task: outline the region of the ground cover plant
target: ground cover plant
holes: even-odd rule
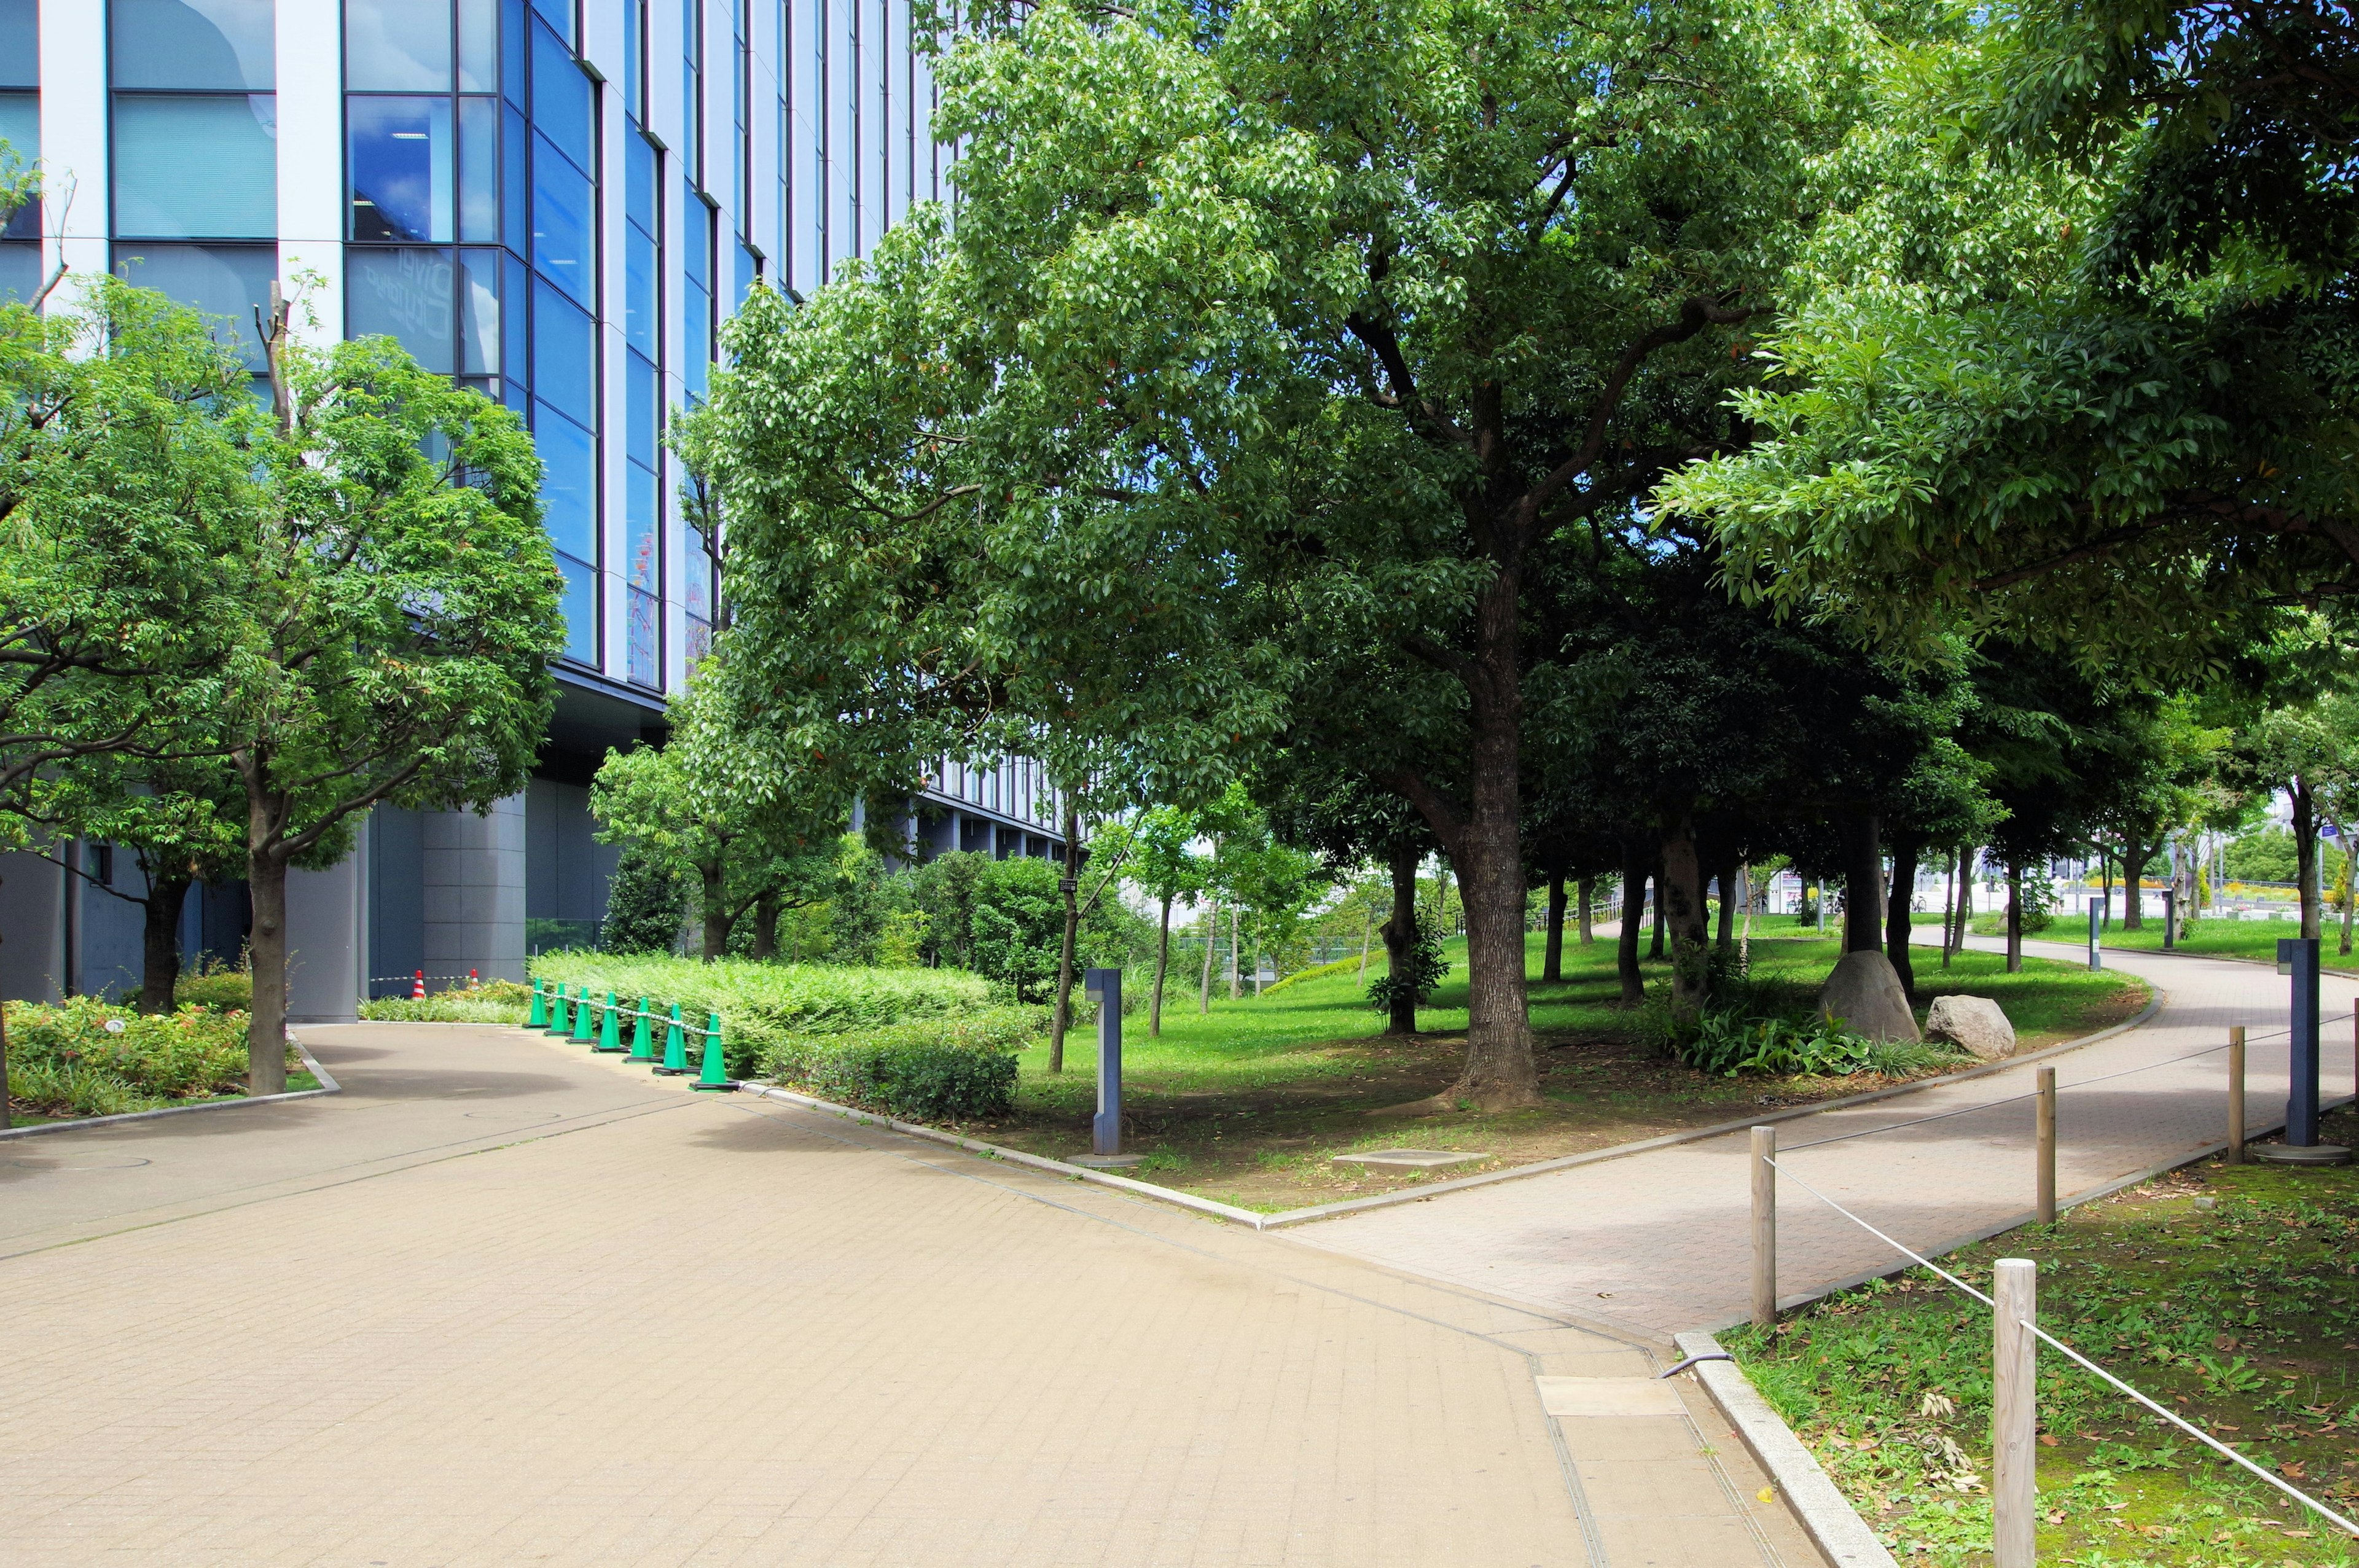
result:
[[[2215,1160],[1953,1255],[1943,1265],[1985,1291],[1995,1258],[2025,1257],[2038,1262],[2041,1325],[2307,1491],[2347,1513],[2359,1502],[2359,1391],[2352,1376],[2359,1367],[2359,1170],[2227,1166]],[[1902,1562],[1943,1568],[1980,1568],[1991,1562],[1988,1485],[1991,1328],[1987,1311],[1919,1271],[1838,1295],[1765,1333],[1747,1327],[1721,1337]],[[2176,1568],[2306,1568],[2359,1561],[2340,1533],[2043,1348],[2040,1353],[2040,1561],[2097,1568],[2169,1564]],[[2348,1144],[2359,1130],[2349,1112],[2329,1119],[2325,1137]]]
[[[1429,1178],[1370,1173],[1332,1163],[1332,1155],[1392,1144],[1484,1152],[1492,1158],[1451,1173],[1468,1173],[1744,1118],[1764,1108],[1813,1103],[1964,1065],[1933,1051],[1886,1055],[1881,1071],[1823,1074],[1701,1071],[1670,1053],[1662,1007],[1622,1008],[1611,941],[1566,946],[1562,982],[1533,982],[1532,1026],[1542,1041],[1539,1107],[1491,1116],[1456,1106],[1407,1117],[1379,1114],[1424,1101],[1451,1087],[1462,1047],[1466,985],[1460,964],[1419,1012],[1419,1034],[1386,1037],[1352,966],[1330,976],[1305,975],[1266,997],[1166,1007],[1159,1040],[1133,1026],[1125,1034],[1125,1149],[1147,1155],[1139,1176],[1257,1209],[1277,1209],[1388,1191]],[[2038,959],[2008,976],[1998,955],[1966,952],[1945,972],[1930,957],[1918,968],[1922,1001],[1955,990],[1999,1000],[2027,1050],[2093,1032],[2137,1011],[2150,993],[2133,978]],[[992,1141],[1058,1157],[1085,1150],[1095,1094],[1094,1051],[1077,1044],[1061,1075],[1047,1076],[1038,1052],[1024,1053],[1013,1111],[967,1128]],[[1755,1016],[1800,1024],[1839,954],[1838,939],[1800,933],[1755,940],[1744,994]],[[1647,973],[1658,994],[1666,988],[1666,965],[1649,961]],[[1531,972],[1540,974],[1543,937],[1530,937]],[[1462,958],[1462,944],[1451,943],[1444,957]]]
[[[54,1006],[12,1003],[7,1007],[8,1094],[11,1119],[37,1120],[120,1114],[245,1094],[248,1066],[247,1016],[240,1011],[217,1011],[189,1002],[168,1015],[144,1014],[103,999],[83,997]],[[289,1049],[289,1086],[303,1088],[319,1087]]]
[[[528,1022],[531,987],[521,982],[496,979],[472,986],[459,985],[420,999],[408,997],[369,999],[360,1003],[359,1015],[363,1020],[388,1022],[429,1022],[521,1025]]]
[[[2176,950],[2196,955],[2238,958],[2275,965],[2277,940],[2301,935],[2298,918],[2206,918],[2192,923],[2175,945]],[[2102,948],[2133,951],[2161,951],[2164,927],[2157,898],[2140,929],[2125,929],[2117,914],[2101,935]],[[2060,915],[2039,939],[2070,944],[2085,949],[2087,935],[2086,915]],[[2338,955],[2338,925],[2330,922],[2321,939],[2321,961],[2328,969],[2359,970],[2359,955]],[[1978,916],[1975,924],[1978,933],[1988,921]]]

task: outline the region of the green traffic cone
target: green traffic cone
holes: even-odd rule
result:
[[[685,1076],[691,1071],[687,1063],[679,1006],[676,1003],[670,1006],[663,1061],[652,1069],[655,1074],[665,1076]]]
[[[701,1076],[692,1087],[698,1090],[734,1089],[736,1083],[726,1076],[721,1021],[717,1012],[708,1014],[708,1025],[705,1035]]]
[[[626,1061],[647,1063],[655,1060],[652,1049],[652,1038],[648,1013],[649,1004],[648,999],[643,996],[638,999],[634,1023],[632,1046]]]
[[[551,986],[549,1012],[546,1028],[549,1035],[562,1038],[570,1029],[568,1003],[562,984]]]
[[[610,988],[606,994],[597,1052],[608,1054],[620,1054],[625,1048],[618,1038],[618,1020],[614,993]]]
[[[569,1043],[589,1044],[592,1043],[593,1005],[586,984],[580,987],[578,999],[575,1005],[573,1031]]]
[[[536,979],[533,982],[531,1004],[527,1027],[532,1029],[545,1029],[548,1023],[547,1004],[541,981]]]

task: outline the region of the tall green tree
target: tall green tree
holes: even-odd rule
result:
[[[1197,814],[1167,805],[1144,812],[1129,827],[1131,848],[1124,876],[1158,905],[1157,952],[1149,1010],[1149,1037],[1159,1036],[1161,1012],[1169,963],[1171,911],[1175,902],[1191,897],[1202,889],[1205,868],[1192,848],[1200,834]]]

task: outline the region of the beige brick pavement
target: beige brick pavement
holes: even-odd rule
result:
[[[1550,1418],[1536,1377],[1642,1377],[1658,1352],[1462,1283],[1441,1283],[762,1100],[702,1095],[517,1031],[365,1024],[305,1035],[350,1091],[342,1097],[0,1142],[0,1265],[12,1353],[0,1385],[1,1564],[457,1568],[462,1564],[1600,1564],[1704,1568],[1816,1561],[1692,1389],[1679,1415]]]
[[[1723,1325],[1745,1315],[1749,1288],[1747,1136],[1741,1133],[1442,1195],[1428,1203],[1367,1211],[1293,1231],[1302,1241],[1430,1278],[1458,1281],[1553,1311],[1587,1314],[1644,1335]],[[2107,966],[2148,979],[2166,992],[2157,1017],[2134,1031],[2047,1060],[2059,1074],[2059,1194],[2070,1197],[2189,1156],[2225,1137],[2225,1051],[2213,1051],[2234,1022],[2249,1028],[2248,1117],[2256,1129],[2282,1119],[2286,1086],[2288,982],[2263,964],[2107,952]],[[1918,1250],[1941,1248],[2027,1220],[2034,1195],[2030,1065],[1778,1126],[1782,1167]],[[1778,1227],[1780,1292],[1791,1300],[1888,1268],[1897,1260],[1888,1249],[1788,1181],[1780,1184]],[[2339,1022],[2323,1030],[2326,1099],[2352,1094],[2352,1026]],[[2330,1017],[2352,1011],[2354,981],[2324,976],[2321,1011]],[[2043,957],[2085,956],[2085,949],[2039,944]],[[1795,1145],[1862,1131],[1868,1134],[1808,1150]],[[1913,1119],[1963,1109],[1969,1112],[1914,1127]]]

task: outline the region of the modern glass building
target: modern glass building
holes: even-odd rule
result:
[[[530,427],[547,469],[546,521],[565,580],[561,697],[530,789],[486,815],[378,811],[345,867],[299,876],[297,1016],[349,1017],[353,998],[411,974],[517,976],[531,947],[582,938],[602,916],[614,851],[593,841],[585,786],[608,749],[663,736],[665,702],[710,644],[720,591],[710,546],[684,514],[662,438],[667,416],[706,393],[719,325],[758,279],[803,294],[944,185],[948,154],[929,134],[934,91],[906,0],[0,0],[0,140],[43,169],[44,199],[0,228],[0,293],[27,298],[52,275],[111,271],[218,315],[243,343],[274,281],[299,300],[298,327],[321,337],[390,334],[425,362],[512,406]],[[93,881],[18,855],[0,858],[0,993],[25,996],[136,983],[137,912]],[[1024,761],[990,769],[944,767],[908,816],[913,847],[1055,852],[1056,809]],[[233,953],[243,929],[235,889],[193,902],[184,945]],[[136,879],[127,856],[105,856],[111,882]]]

